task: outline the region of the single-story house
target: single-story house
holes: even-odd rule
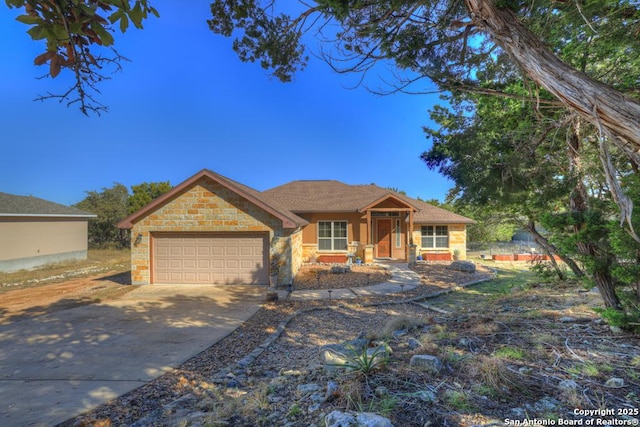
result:
[[[0,192],[0,271],[7,272],[33,268],[52,263],[70,260],[82,260],[87,258],[88,240],[88,220],[97,216],[81,210],[30,196],[20,196]]]
[[[270,274],[277,271],[279,284],[289,284],[303,263],[315,260],[319,262],[346,262],[348,258],[360,257],[364,262],[372,262],[375,258],[412,261],[417,254],[429,259],[450,259],[454,254],[461,259],[466,259],[466,228],[473,220],[375,185],[350,185],[331,180],[296,181],[260,192],[209,170],[204,169],[120,222],[117,227],[131,230],[132,280],[134,284],[169,283],[243,283],[268,284]]]

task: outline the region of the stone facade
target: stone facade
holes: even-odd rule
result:
[[[426,252],[447,252],[453,255],[457,255],[460,260],[466,260],[466,224],[448,224],[449,238],[449,248],[440,248],[436,249],[430,248],[424,248],[420,247],[421,241],[421,224],[415,224],[413,232],[413,241],[417,246],[417,250],[419,254]]]
[[[131,230],[132,284],[151,284],[151,245],[152,233],[159,232],[264,232],[269,234],[269,242],[275,237],[290,247],[291,230],[283,230],[282,221],[221,184],[203,178],[190,188],[134,224]],[[283,259],[279,281],[290,283],[294,270],[289,259]]]

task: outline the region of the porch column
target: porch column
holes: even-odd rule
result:
[[[413,220],[413,210],[410,210],[409,213],[409,224],[408,241],[409,245],[413,245],[413,225],[414,227]]]
[[[371,211],[367,209],[366,214],[366,240],[365,245],[371,244],[372,240],[371,231]]]

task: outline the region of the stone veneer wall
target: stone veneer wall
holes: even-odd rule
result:
[[[466,260],[466,224],[448,224],[449,234],[449,251],[452,255],[456,249],[458,251],[460,260]],[[439,252],[446,251],[446,249],[420,248],[421,240],[421,224],[415,224],[413,232],[413,241],[418,247],[418,253],[429,251]]]
[[[301,267],[303,263],[303,246],[302,229],[297,229],[290,236],[292,252],[291,255],[291,276],[287,284],[291,284],[293,281],[293,279]]]
[[[270,255],[270,259],[275,256],[279,267],[279,271],[277,281],[277,285],[281,286],[291,284],[295,275],[298,271],[302,263],[302,236],[301,229],[295,230],[285,230],[283,235],[271,238]]]
[[[269,232],[269,241],[276,235],[283,236],[282,221],[271,215],[236,193],[217,183],[204,179],[199,181],[190,189],[162,206],[152,213],[135,224],[131,231],[131,253],[132,261],[131,272],[133,284],[151,284],[150,264],[151,260],[151,232]]]

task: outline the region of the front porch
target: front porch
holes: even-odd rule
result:
[[[393,195],[389,194],[360,209],[366,222],[365,244],[364,258],[365,262],[373,262],[374,259],[395,260],[407,262],[409,258],[409,249],[413,242],[412,232],[414,224],[414,214],[418,208]]]

